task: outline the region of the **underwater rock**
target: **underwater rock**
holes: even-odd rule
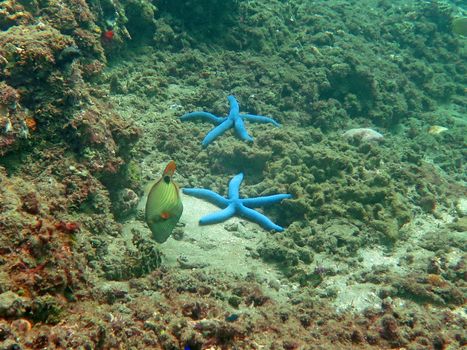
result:
[[[58,56],[57,61],[57,63],[61,64],[65,64],[70,63],[75,59],[81,56],[81,52],[79,48],[75,45],[71,45],[67,47],[66,47],[62,50]]]
[[[0,317],[21,317],[26,311],[26,307],[24,299],[15,293],[11,291],[7,291],[7,292],[0,294]]]
[[[40,209],[40,204],[38,199],[35,193],[33,192],[29,192],[29,193],[23,196],[22,199],[22,209],[26,212],[35,215],[39,213]]]
[[[459,216],[467,216],[467,198],[459,198],[457,201],[456,206],[456,210]]]
[[[458,232],[467,232],[467,217],[462,217],[452,222],[448,227],[452,230],[454,230]],[[449,242],[450,245],[453,245],[453,243]]]
[[[124,217],[130,214],[135,210],[137,205],[139,201],[139,197],[133,190],[128,188],[125,188],[117,192],[117,198],[114,204],[119,217]]]
[[[368,128],[355,128],[353,129],[347,130],[343,135],[345,138],[358,139],[365,142],[366,141],[376,141],[378,142],[383,141],[384,138],[383,135],[376,131],[372,129]]]

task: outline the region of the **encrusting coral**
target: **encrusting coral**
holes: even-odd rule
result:
[[[369,9],[367,2],[354,3],[282,1],[244,1],[56,0],[42,1],[7,0],[0,3],[0,349],[82,348],[199,349],[209,348],[354,349],[443,349],[465,347],[465,321],[458,312],[465,301],[465,267],[462,236],[466,223],[463,207],[465,168],[461,149],[466,137],[450,110],[434,110],[453,101],[462,113],[464,91],[461,40],[451,31],[452,6],[436,1],[411,3],[380,1]],[[241,276],[224,271],[222,266],[190,263],[189,257],[166,257],[133,215],[142,182],[154,174],[153,166],[170,157],[183,165],[178,175],[183,186],[209,188],[220,193],[225,189],[225,174],[246,173],[249,182],[242,188],[250,197],[289,192],[294,196],[277,207],[267,208],[265,214],[288,228],[282,232],[265,233],[257,225],[241,222],[234,236],[264,234],[264,239],[246,247],[245,254],[277,279],[250,273]],[[225,93],[235,94],[248,112],[276,116],[285,127],[255,126],[253,146],[228,135],[201,151],[198,140],[209,130],[202,125],[181,126],[178,117],[185,111],[201,108],[223,113]],[[354,125],[372,126],[384,133],[385,143],[343,139],[342,134]],[[183,223],[177,229],[176,244],[190,243],[210,255],[217,247],[191,239]],[[356,292],[372,299],[362,308],[345,300]],[[432,126],[442,125],[450,130],[432,133]]]

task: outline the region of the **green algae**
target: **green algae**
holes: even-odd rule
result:
[[[51,296],[47,296],[36,297],[32,303],[31,310],[31,318],[36,322],[43,322],[47,324],[57,324],[62,320],[63,316],[63,307],[56,299]]]
[[[174,17],[178,23],[182,24],[190,34],[203,40],[204,41],[209,38],[211,40],[217,37],[223,37],[235,24],[238,18],[238,12],[239,2],[232,0],[210,0],[188,1],[178,3],[168,0],[162,0],[158,2],[158,10],[163,14],[168,14]]]
[[[125,174],[125,178],[127,178],[129,183],[129,187],[135,189],[139,188],[142,182],[142,170],[140,164],[135,160],[130,160],[125,166],[123,172]]]
[[[126,0],[124,3],[125,16],[127,21],[125,24],[133,40],[137,42],[149,39],[152,39],[152,36],[156,28],[155,15],[158,9],[150,2],[135,0]]]

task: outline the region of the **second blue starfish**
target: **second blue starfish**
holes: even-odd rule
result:
[[[231,95],[226,98],[228,98],[230,105],[230,111],[228,116],[224,117],[219,117],[205,111],[187,113],[181,117],[181,122],[194,119],[201,118],[214,123],[214,124],[218,125],[208,133],[202,142],[202,146],[205,147],[209,145],[212,141],[229,129],[233,127],[240,138],[246,141],[253,141],[253,139],[247,132],[244,123],[244,119],[252,122],[267,123],[271,123],[277,126],[281,125],[273,119],[268,117],[250,114],[240,114],[239,109],[239,105],[234,96]]]
[[[244,217],[259,224],[267,230],[283,231],[284,228],[272,222],[269,218],[257,211],[250,208],[271,204],[293,197],[289,194],[279,194],[267,196],[248,198],[242,199],[239,195],[239,188],[243,179],[243,173],[239,173],[229,182],[228,195],[228,199],[221,196],[211,190],[195,188],[183,188],[183,193],[203,199],[223,208],[223,210],[210,214],[201,218],[199,222],[202,225],[217,223],[224,221],[236,214]]]

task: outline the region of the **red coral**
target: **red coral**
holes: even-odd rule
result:
[[[71,234],[72,233],[74,233],[78,231],[80,227],[79,223],[75,222],[71,222],[61,221],[60,222],[55,224],[55,228],[63,232]]]

